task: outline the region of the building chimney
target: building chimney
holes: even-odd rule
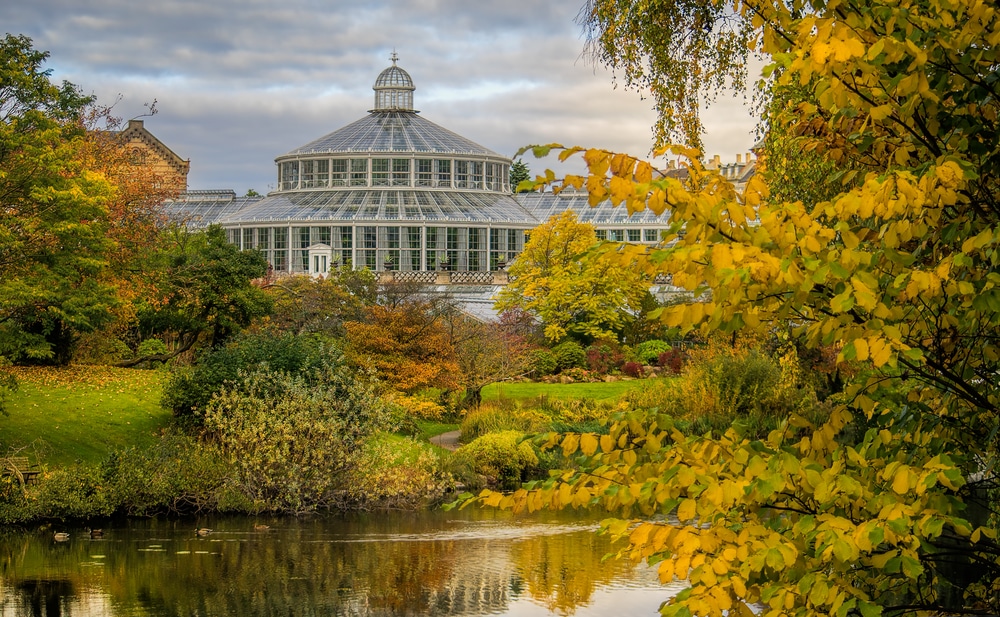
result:
[[[736,161],[737,165],[743,164],[742,163],[742,155],[739,153],[737,153],[736,156]]]

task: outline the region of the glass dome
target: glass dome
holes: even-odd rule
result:
[[[394,51],[391,57],[393,65],[383,70],[377,78],[373,87],[375,94],[375,106],[372,112],[389,111],[413,111],[413,93],[415,86],[409,74],[404,70],[396,65],[399,56]]]
[[[289,152],[277,159],[325,153],[394,152],[442,153],[487,156],[500,160],[505,157],[477,143],[440,126],[412,112],[374,112],[365,117]]]

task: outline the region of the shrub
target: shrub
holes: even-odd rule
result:
[[[116,510],[116,504],[112,502],[113,495],[106,485],[98,467],[90,465],[77,465],[45,473],[41,482],[31,488],[27,493],[37,514],[50,518],[63,519],[76,519],[109,516]]]
[[[238,384],[224,390],[209,403],[204,419],[204,426],[218,442],[233,468],[231,478],[238,492],[246,497],[256,511],[306,512],[330,505],[334,495],[336,476],[352,465],[352,457],[370,432],[388,428],[390,412],[375,394],[373,387],[357,381],[353,372],[342,364],[325,368],[314,384],[301,377],[262,369],[241,376]]]
[[[112,364],[123,360],[132,356],[132,351],[124,341],[107,331],[98,331],[82,334],[74,346],[73,355],[73,361],[82,364]]]
[[[160,355],[168,353],[168,349],[165,343],[159,339],[155,338],[151,338],[143,341],[138,346],[136,355],[139,357],[143,357],[153,355]]]
[[[637,362],[626,362],[622,367],[622,372],[626,375],[635,378],[641,378],[644,374],[643,369],[643,365]]]
[[[428,444],[422,444],[412,439],[380,433],[367,439],[359,451],[352,467],[346,474],[343,485],[349,507],[364,509],[381,508],[391,508],[416,509],[440,499],[451,483],[441,467],[439,458]]]
[[[567,340],[552,348],[552,352],[555,356],[558,370],[562,371],[571,368],[585,368],[587,359],[585,350],[579,343],[573,340]]]
[[[265,364],[269,369],[307,377],[319,368],[332,357],[339,358],[338,354],[320,344],[316,339],[288,334],[256,333],[242,335],[224,348],[208,351],[197,358],[193,367],[180,367],[174,370],[164,386],[161,404],[178,416],[193,416],[199,421],[212,397],[226,385],[236,383],[240,372]]]
[[[649,365],[657,364],[661,354],[668,352],[673,351],[673,347],[670,342],[657,339],[642,342],[636,347],[635,352],[636,360],[644,364]]]
[[[684,352],[678,349],[672,349],[668,351],[660,353],[657,360],[657,365],[666,369],[671,373],[675,375],[680,374],[684,366],[685,356]]]
[[[223,509],[245,511],[250,505],[244,500],[234,500],[226,482],[231,470],[217,447],[181,433],[167,433],[151,448],[141,450],[130,448],[113,453],[101,464],[101,471],[104,481],[113,493],[114,511],[132,516],[146,516],[163,512],[184,515],[206,510]]]
[[[602,340],[594,343],[586,349],[586,360],[589,370],[602,374],[607,374],[619,369],[626,358],[620,345],[617,341],[611,340]]]
[[[825,412],[803,374],[793,352],[785,353],[778,359],[754,350],[737,349],[719,350],[710,347],[695,354],[682,376],[670,390],[664,408],[672,410],[690,423],[690,431],[701,433],[710,430],[719,434],[733,425],[744,434],[755,436],[765,435],[793,412],[818,421]]]
[[[558,363],[555,354],[550,350],[542,348],[530,351],[530,366],[532,374],[537,377],[541,377],[553,374],[558,369]]]
[[[421,396],[412,396],[400,395],[393,398],[392,402],[400,406],[408,416],[419,419],[435,420],[439,420],[448,414],[448,409],[439,403]]]
[[[531,477],[532,473],[536,471],[539,464],[539,459],[531,445],[523,439],[524,434],[517,431],[502,431],[481,436],[470,443],[458,449],[455,454],[458,463],[467,467],[475,474],[482,477],[486,484],[495,486],[501,490],[512,490]]]

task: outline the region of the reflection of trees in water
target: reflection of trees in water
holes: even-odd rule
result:
[[[505,612],[512,600],[526,593],[555,612],[570,613],[589,602],[596,586],[611,581],[622,565],[600,563],[609,546],[587,530],[570,533],[521,532],[505,537],[506,523],[465,521],[422,520],[416,514],[407,522],[402,514],[393,521],[288,521],[266,533],[255,533],[249,520],[219,522],[213,535],[199,539],[183,522],[168,530],[163,523],[133,523],[133,530],[109,531],[105,539],[97,542],[75,538],[55,551],[39,537],[0,538],[0,551],[15,558],[0,569],[6,584],[29,585],[17,593],[20,608],[12,614],[6,598],[0,605],[2,615],[112,615],[117,611],[85,612],[83,608],[95,588],[94,600],[132,614],[177,615],[289,615],[318,614],[370,616],[393,615],[479,615]],[[37,576],[43,572],[58,572],[66,577],[62,586],[32,584],[20,577]],[[76,613],[66,608],[70,597],[75,598]],[[103,553],[99,566],[90,555]]]
[[[50,580],[42,579],[21,581],[15,587],[15,592],[18,603],[17,614],[35,617],[57,617],[63,614],[62,606],[65,601],[73,597],[74,586],[69,580],[59,579]]]
[[[546,537],[531,538],[514,544],[511,549],[511,559],[517,566],[524,580],[523,584],[528,595],[545,606],[551,611],[561,614],[571,614],[577,609],[588,604],[597,588],[609,585],[630,566],[627,562],[615,559],[602,560],[611,550],[611,544],[608,538],[588,531],[561,536],[555,542]]]

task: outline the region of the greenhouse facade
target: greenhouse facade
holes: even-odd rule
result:
[[[625,208],[612,208],[609,201],[590,208],[586,192],[512,193],[509,178],[512,160],[429,121],[413,109],[414,84],[393,53],[392,64],[376,78],[374,107],[365,117],[276,158],[278,189],[263,197],[238,197],[231,191],[189,191],[168,205],[172,213],[194,227],[217,223],[227,230],[229,240],[243,248],[261,250],[276,272],[323,274],[340,265],[395,273],[415,281],[434,282],[436,272],[485,273],[478,278],[465,275],[465,282],[490,282],[487,273],[501,269],[523,250],[527,231],[569,208],[581,221],[593,224],[602,239],[655,245],[667,222],[646,211],[629,216]]]

